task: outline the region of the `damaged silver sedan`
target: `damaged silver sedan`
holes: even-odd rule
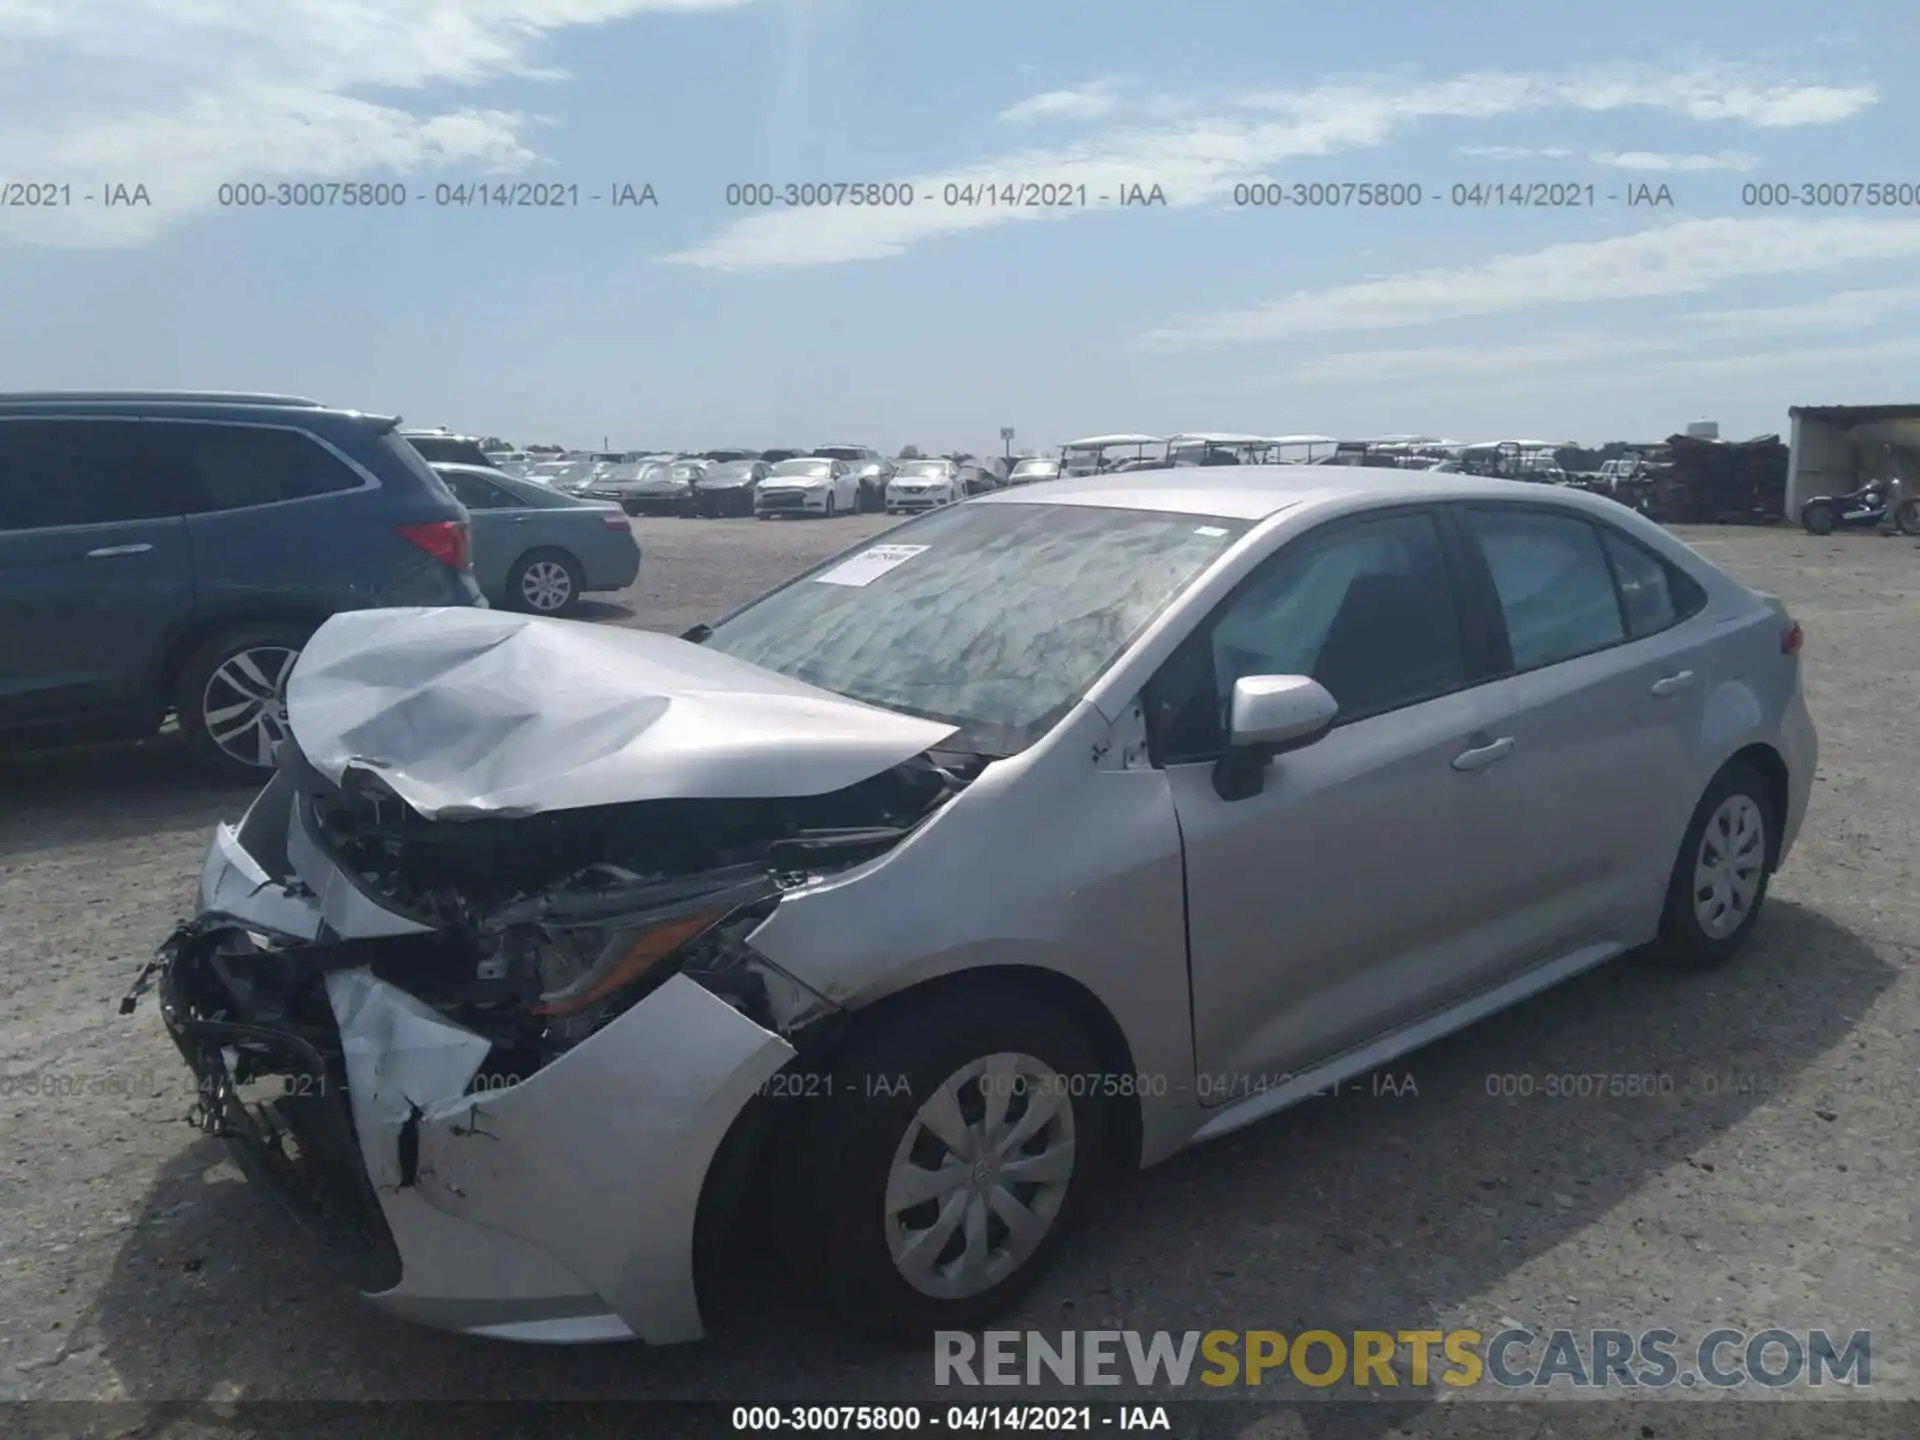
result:
[[[484,611],[386,611],[336,616],[312,639],[291,679],[280,771],[236,826],[220,826],[201,875],[199,913],[173,933],[126,1003],[157,981],[164,1023],[201,1082],[198,1117],[373,1301],[402,1317],[474,1334],[539,1342],[702,1335],[700,1251],[731,1224],[764,1223],[823,1302],[858,1327],[901,1336],[980,1323],[1037,1278],[1098,1180],[1239,1127],[1633,948],[1687,969],[1726,962],[1746,939],[1805,813],[1817,748],[1798,679],[1799,626],[1647,521],[1599,498],[1471,477],[1291,466],[1064,480],[928,514],[681,638]]]

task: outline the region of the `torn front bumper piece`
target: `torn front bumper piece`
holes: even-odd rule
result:
[[[685,975],[674,975],[603,1028],[528,1076],[487,1073],[492,1044],[375,974],[365,958],[395,940],[311,941],[320,901],[308,885],[271,880],[223,828],[203,878],[203,893],[232,904],[178,928],[155,961],[164,1023],[199,1080],[201,1126],[226,1139],[247,1177],[272,1193],[343,1278],[389,1312],[420,1323],[478,1335],[549,1343],[630,1338],[669,1344],[704,1334],[694,1277],[694,1227],[709,1167],[736,1118],[769,1076],[793,1059],[794,1047]]]
[[[394,1230],[404,1266],[398,1285],[371,1297],[385,1309],[423,1323],[512,1339],[639,1338],[656,1344],[692,1340],[704,1334],[695,1287],[692,1239],[705,1176],[732,1122],[769,1076],[793,1058],[793,1048],[684,976],[675,976],[606,1029],[526,1079],[480,1073],[489,1042],[438,1017],[405,993],[361,970],[329,975],[328,990],[340,1030],[353,1118],[366,1168]]]

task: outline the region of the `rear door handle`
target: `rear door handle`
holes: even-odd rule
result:
[[[144,553],[151,551],[153,547],[150,543],[136,543],[132,544],[96,548],[86,552],[88,558],[106,558]]]
[[[1694,672],[1688,670],[1660,679],[1651,686],[1651,693],[1656,697],[1667,697],[1677,694],[1686,689],[1694,682]]]
[[[1513,737],[1501,737],[1487,744],[1466,750],[1454,758],[1451,766],[1458,771],[1469,772],[1482,770],[1502,760],[1512,752],[1515,743]]]
[[[511,523],[518,524],[524,524],[528,523],[528,517],[522,516],[517,516],[512,518]]]

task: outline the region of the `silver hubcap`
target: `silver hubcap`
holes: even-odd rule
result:
[[[573,594],[573,584],[565,566],[554,560],[539,560],[528,566],[523,575],[520,588],[523,599],[530,609],[545,612],[553,612],[565,607]]]
[[[945,1080],[918,1110],[896,1150],[890,1171],[884,1209],[888,1249],[900,1275],[919,1292],[940,1299],[961,1299],[980,1294],[1007,1278],[1032,1256],[1047,1235],[1067,1194],[1075,1163],[1073,1108],[1065,1080],[1044,1062],[1024,1054],[1002,1053],[975,1060]]]
[[[227,659],[211,675],[203,693],[202,708],[207,733],[221,751],[244,764],[266,767],[273,765],[279,744],[288,734],[285,684],[299,652],[284,646],[262,646],[244,650]]]
[[[1753,908],[1765,867],[1765,821],[1759,806],[1746,794],[1728,797],[1712,814],[1703,834],[1694,874],[1693,891],[1696,918],[1707,937],[1722,939],[1738,928]]]

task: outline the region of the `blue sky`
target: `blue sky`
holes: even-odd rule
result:
[[[1704,417],[1737,436],[1785,429],[1789,404],[1920,399],[1920,98],[1912,88],[1920,12],[1881,3],[1529,3],[1312,5],[1232,0],[1131,7],[1081,0],[937,5],[859,0],[0,0],[0,181],[69,184],[71,205],[0,208],[0,387],[208,386],[281,390],[521,441],[689,447],[854,442],[993,449],[1002,424],[1036,447],[1098,430],[1196,430],[1654,439]],[[405,181],[404,208],[240,211],[217,203],[223,182]],[[729,183],[911,182],[912,207],[729,207]],[[1244,207],[1236,185],[1415,185],[1419,206]],[[579,185],[577,209],[438,207],[438,185],[513,180]],[[1093,204],[1045,212],[946,203],[948,185],[1030,181],[1085,185]],[[1577,208],[1454,203],[1454,186],[1577,186]],[[1888,184],[1885,204],[1803,202],[1799,185]],[[619,183],[653,185],[658,206],[616,209],[586,198]],[[113,183],[145,186],[151,206],[109,209],[81,198]],[[1100,204],[1126,185],[1160,186],[1166,206]],[[1783,186],[1793,204],[1744,204],[1756,185]],[[1628,205],[1642,184],[1672,204]]]

